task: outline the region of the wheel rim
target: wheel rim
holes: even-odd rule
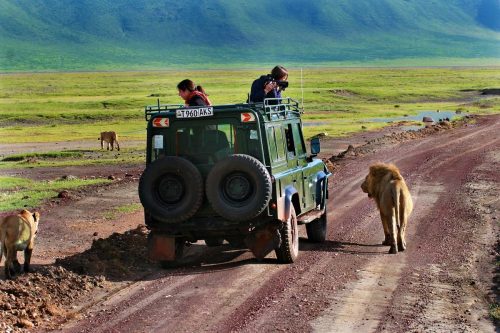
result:
[[[164,202],[168,204],[174,204],[180,202],[184,194],[184,186],[183,182],[173,175],[169,174],[160,180],[158,184],[157,193],[159,198]]]
[[[250,198],[253,192],[253,188],[251,183],[249,179],[242,173],[234,173],[225,178],[222,187],[225,199],[231,202],[240,203],[245,201]]]

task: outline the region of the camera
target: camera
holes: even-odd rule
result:
[[[269,84],[267,83],[275,82],[280,89],[280,90],[284,91],[288,86],[289,85],[288,81],[282,80],[277,80],[275,79],[270,75],[267,76],[264,86],[265,85]]]

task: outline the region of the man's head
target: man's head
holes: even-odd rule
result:
[[[278,65],[274,67],[271,72],[271,75],[275,80],[280,81],[286,81],[288,78],[288,72],[283,66],[279,65]]]

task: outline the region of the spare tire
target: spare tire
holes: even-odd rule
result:
[[[213,208],[218,214],[227,219],[233,221],[243,221],[252,219],[261,213],[267,206],[270,200],[272,193],[272,184],[270,175],[264,165],[257,159],[251,156],[242,154],[235,154],[225,158],[216,164],[209,173],[206,180],[206,194],[209,201]]]
[[[193,216],[201,206],[203,198],[203,179],[198,169],[189,160],[179,157],[173,156],[169,156],[157,160],[148,165],[140,178],[139,187],[139,194],[140,200],[145,209],[149,211],[152,216],[161,221],[171,223],[181,222]]]

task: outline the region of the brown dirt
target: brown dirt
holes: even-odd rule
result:
[[[321,245],[308,243],[303,229],[299,257],[294,265],[276,265],[273,254],[258,262],[248,251],[224,246],[208,249],[202,241],[187,248],[183,267],[163,271],[145,259],[146,230],[141,226],[144,218],[140,212],[105,218],[106,213],[124,204],[137,203],[137,179],[141,166],[112,167],[121,180],[109,185],[70,194],[69,198],[47,203],[42,209],[41,228],[32,260],[36,273],[20,275],[15,281],[0,281],[0,331],[34,331],[58,329],[64,332],[186,332],[199,331],[222,332],[290,331],[295,332],[495,332],[495,325],[488,317],[489,304],[497,302],[496,267],[500,179],[500,115],[477,118],[472,122],[434,127],[410,133],[392,127],[381,132],[365,132],[349,138],[323,140],[321,158],[330,161],[334,172],[330,190],[328,240]],[[369,165],[377,161],[394,162],[401,170],[413,194],[415,209],[410,219],[407,251],[394,255],[387,255],[388,247],[380,245],[383,235],[376,207],[359,189]],[[79,170],[79,176],[106,173],[110,170],[104,167]],[[30,169],[29,176],[35,179],[46,177],[46,170]],[[66,170],[51,170],[51,178],[67,174]]]

